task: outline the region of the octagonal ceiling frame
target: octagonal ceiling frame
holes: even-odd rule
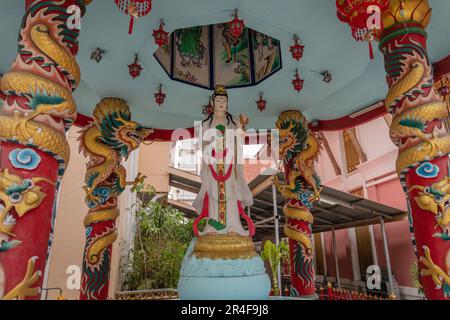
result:
[[[275,74],[283,69],[283,61],[282,56],[281,41],[270,36],[245,26],[244,32],[247,34],[248,41],[250,76],[250,83],[241,85],[231,85],[233,86],[226,85],[226,89],[235,89],[256,86],[268,79]],[[256,76],[254,56],[254,44],[252,34],[252,32],[257,32],[269,37],[272,39],[277,41],[278,45],[279,67],[263,78],[256,82]],[[211,24],[200,27],[208,27],[208,51],[210,60],[209,65],[209,86],[203,86],[203,85],[187,81],[174,77],[175,58],[176,54],[175,49],[175,33],[177,30],[188,29],[186,28],[177,29],[171,32],[170,37],[170,72],[167,71],[163,64],[158,58],[156,54],[160,48],[153,53],[154,60],[155,59],[166,74],[171,80],[192,86],[201,88],[207,90],[213,90],[215,86],[220,83],[215,84],[214,69],[215,65],[214,56],[214,26],[219,24]]]

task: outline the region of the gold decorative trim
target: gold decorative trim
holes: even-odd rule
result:
[[[390,6],[387,12],[382,15],[382,19],[384,28],[387,28],[397,23],[402,23],[408,21],[414,21],[420,23],[424,29],[427,27],[430,21],[432,13],[432,10],[429,5],[428,0],[390,0]]]
[[[396,170],[399,175],[406,169],[411,166],[415,164],[435,158],[441,155],[443,156],[450,153],[450,136],[443,137],[435,138],[428,141],[422,142],[416,146],[406,150],[399,154],[396,165]]]
[[[19,117],[0,115],[0,136],[3,141],[8,140],[14,140],[21,144],[35,146],[44,151],[48,151],[61,157],[66,164],[69,160],[70,156],[70,149],[65,137],[65,136],[45,125],[32,121],[28,121],[26,124],[26,132],[20,128],[23,120]]]
[[[106,210],[93,212],[89,212],[86,216],[84,220],[84,226],[86,227],[94,223],[107,221],[114,220],[119,217],[120,213],[118,209],[110,209]]]
[[[313,220],[313,215],[308,211],[287,206],[283,207],[283,212],[286,217],[289,218],[297,220],[302,220],[312,224],[314,219]]]
[[[207,258],[216,260],[219,259],[248,259],[257,256],[252,239],[249,237],[242,236],[235,234],[208,234],[198,238],[195,245],[193,254],[198,258]]]

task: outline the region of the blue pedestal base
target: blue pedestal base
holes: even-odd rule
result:
[[[178,288],[179,295],[181,300],[264,300],[268,299],[271,286],[270,280],[267,274],[264,275],[234,278],[209,278],[187,277],[180,277]]]
[[[258,256],[249,259],[223,260],[222,259],[216,260],[205,258],[196,258],[193,254],[196,239],[194,239],[189,246],[182,264],[178,286],[179,295],[181,300],[264,300],[268,299],[271,288],[271,282],[266,272],[262,259]]]

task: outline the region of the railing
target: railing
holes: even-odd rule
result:
[[[148,290],[132,291],[116,292],[116,300],[174,300],[179,299],[177,290],[173,289],[157,289],[153,290]]]
[[[58,288],[41,288],[41,291],[46,293],[43,299],[44,300],[48,300],[48,293],[51,291],[58,291],[59,293],[59,294],[56,299],[59,300],[66,300],[64,296],[62,295],[63,291],[62,288],[56,287]]]
[[[364,293],[360,291],[355,290],[341,289],[334,287],[329,282],[326,289],[322,287],[318,288],[317,293],[319,297],[319,300],[394,300],[397,298],[393,295],[389,296],[390,297],[385,297],[377,293]]]

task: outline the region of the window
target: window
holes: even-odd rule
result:
[[[373,259],[369,227],[367,226],[355,227],[358,256],[361,276],[365,274],[368,266],[373,265]],[[364,191],[362,187],[351,192],[354,195],[359,197],[364,198]]]
[[[358,165],[361,163],[360,160],[358,152],[354,145],[351,134],[356,134],[355,129],[356,128],[352,128],[343,131],[344,140],[345,152],[346,159],[347,165],[347,169],[348,173],[350,173],[356,170]]]

